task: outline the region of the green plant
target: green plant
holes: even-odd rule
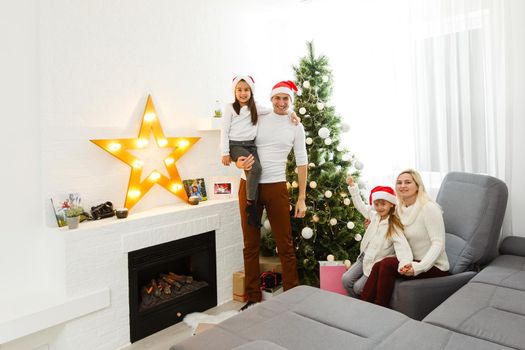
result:
[[[84,211],[82,207],[80,206],[75,205],[71,205],[68,201],[64,201],[62,205],[62,207],[67,218],[68,217],[77,217],[81,215]]]

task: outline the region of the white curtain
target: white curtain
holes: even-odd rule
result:
[[[509,173],[506,160],[509,156],[509,134],[506,107],[504,14],[503,1],[462,0],[423,1],[417,0],[412,2],[411,11],[413,43],[413,77],[414,113],[416,136],[416,166],[423,171],[443,173],[454,170],[489,174],[505,180]]]
[[[504,7],[504,0],[413,0],[410,7],[413,68],[412,84],[413,88],[416,167],[426,176],[430,188],[437,188],[443,177],[448,171],[462,171],[487,174],[500,178],[510,185],[511,143],[510,117],[506,110],[506,77]]]

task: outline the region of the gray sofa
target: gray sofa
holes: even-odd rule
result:
[[[306,286],[297,287],[270,300],[259,304],[223,322],[215,327],[171,347],[171,350],[212,349],[379,349],[525,349],[525,237],[507,237],[500,247],[500,255],[470,281],[446,300],[422,321],[416,321],[396,311],[337,294]]]

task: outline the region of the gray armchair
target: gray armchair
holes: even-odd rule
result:
[[[490,262],[497,254],[497,244],[507,204],[508,192],[506,184],[500,180],[490,176],[466,173],[450,172],[444,179],[438,193],[436,201],[442,207],[446,233],[446,250],[450,265],[451,276],[437,278],[414,280],[406,280],[398,279],[395,285],[390,305],[392,309],[399,311],[416,320],[421,320],[429,313],[474,276],[480,265]]]

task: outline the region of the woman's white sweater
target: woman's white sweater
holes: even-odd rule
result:
[[[398,205],[398,213],[405,228],[404,232],[412,251],[415,262],[412,263],[413,268],[416,276],[431,269],[434,265],[442,271],[449,271],[449,265],[448,258],[445,251],[445,228],[442,213],[440,208],[436,203],[429,201],[422,205],[419,199],[413,205],[406,207]]]

